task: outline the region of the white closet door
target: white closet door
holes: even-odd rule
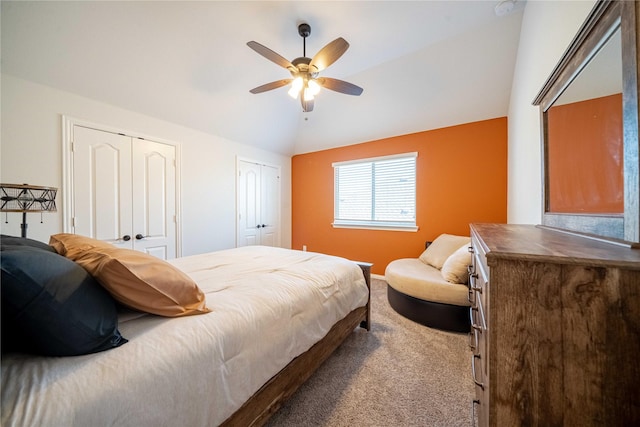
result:
[[[162,259],[176,258],[176,222],[175,165],[176,151],[174,146],[135,138],[132,141],[132,170],[133,218],[132,237],[134,248],[148,253]]]
[[[237,246],[261,245],[260,234],[261,225],[260,220],[261,184],[261,168],[259,164],[245,161],[238,161],[237,192],[237,208],[238,212],[237,233]]]
[[[280,225],[280,174],[278,168],[266,165],[261,165],[261,202],[260,206],[261,218],[261,245],[272,246],[280,246],[279,223]]]
[[[133,248],[133,239],[123,240],[127,236],[131,237],[132,230],[131,155],[131,138],[122,135],[76,126],[74,130],[73,159],[73,232],[115,244],[120,247]]]
[[[238,164],[237,189],[237,210],[238,214],[237,231],[237,246],[257,245],[280,246],[280,177],[279,168],[239,159]]]
[[[71,202],[72,214],[72,232],[105,241],[120,247],[143,251],[162,259],[175,258],[177,254],[176,189],[176,150],[175,146],[75,125],[73,129]]]

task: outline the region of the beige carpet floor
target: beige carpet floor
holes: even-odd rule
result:
[[[431,329],[407,319],[396,313],[387,302],[385,281],[372,279],[372,331],[357,329],[320,368],[284,405],[268,422],[268,427],[305,426],[348,426],[352,427],[415,426],[470,426],[473,385],[470,372],[471,353],[467,344],[467,335]]]

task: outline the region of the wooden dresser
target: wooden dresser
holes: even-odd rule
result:
[[[473,264],[470,268],[470,292],[472,327],[470,337],[472,371],[476,389],[476,397],[472,404],[476,420],[480,426],[617,426],[640,425],[640,250],[582,236],[533,225],[471,224]]]

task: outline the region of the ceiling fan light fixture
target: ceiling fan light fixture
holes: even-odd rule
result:
[[[288,93],[292,98],[297,99],[298,95],[301,91],[304,83],[302,77],[298,76],[293,80],[291,84],[291,88],[289,89]]]
[[[320,92],[320,85],[314,80],[312,79],[308,81],[308,89],[314,97],[316,95]]]
[[[312,91],[309,87],[305,87],[304,90],[304,101],[310,101],[314,100],[314,95]]]

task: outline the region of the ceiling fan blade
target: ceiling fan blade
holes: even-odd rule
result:
[[[338,38],[325,46],[314,56],[309,65],[310,70],[311,72],[311,67],[315,67],[314,72],[318,72],[323,70],[332,64],[342,56],[349,46],[348,42],[342,38]]]
[[[317,83],[322,86],[328,89],[338,92],[350,95],[359,96],[363,92],[362,88],[351,83],[333,78],[322,77],[316,79]]]
[[[256,94],[275,89],[286,85],[292,82],[293,79],[282,79],[284,80],[280,80],[272,82],[262,85],[250,90],[251,93]]]
[[[314,100],[305,101],[303,96],[301,96],[301,103],[303,110],[303,112],[309,112],[313,111],[314,104]]]
[[[297,69],[290,61],[268,48],[254,41],[247,42],[246,44],[252,49],[267,59],[283,67],[295,72]]]

